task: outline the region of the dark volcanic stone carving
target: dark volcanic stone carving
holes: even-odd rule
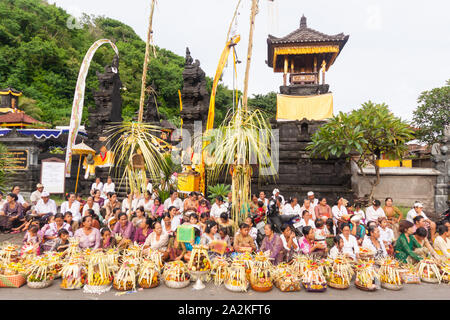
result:
[[[95,106],[89,107],[89,124],[86,129],[89,139],[88,144],[97,151],[104,143],[107,127],[112,123],[123,121],[122,114],[122,100],[120,92],[122,85],[120,78],[118,67],[119,67],[119,58],[115,56],[111,65],[106,66],[104,73],[97,72],[97,75],[99,83],[99,90],[93,93],[95,102]]]
[[[200,62],[197,60],[194,61],[190,54],[188,47],[186,50],[186,57],[185,68],[183,72],[183,84],[182,95],[183,109],[181,113],[181,117],[183,120],[183,129],[187,129],[191,133],[191,137],[193,137],[194,129],[194,121],[202,121],[202,128],[205,129],[208,113],[210,97],[207,90],[205,72],[200,67]]]

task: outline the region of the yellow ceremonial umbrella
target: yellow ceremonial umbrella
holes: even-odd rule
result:
[[[83,156],[90,154],[94,155],[96,154],[95,150],[90,147],[84,143],[84,141],[80,143],[73,146],[72,149],[72,153],[73,155],[77,154],[80,155],[78,168],[77,175],[75,190],[75,194],[77,192],[77,188],[79,177],[81,162]]]

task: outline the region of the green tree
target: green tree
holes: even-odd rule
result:
[[[413,123],[418,129],[415,136],[420,140],[429,144],[440,142],[444,135],[444,128],[450,124],[450,80],[447,80],[446,85],[442,87],[422,92],[418,99],[419,106],[417,108],[414,112]]]
[[[372,200],[375,189],[380,182],[380,169],[377,162],[381,154],[385,155],[388,159],[401,159],[407,151],[407,142],[413,139],[413,131],[410,129],[409,124],[396,117],[391,113],[386,104],[375,104],[370,101],[362,104],[362,107],[349,113],[340,112],[319,128],[312,137],[312,142],[308,145],[307,149],[311,151],[311,156],[315,157],[320,156],[325,158],[346,156],[350,161],[354,161],[360,170],[361,174],[365,175],[363,168],[370,164],[375,168],[376,178],[373,180],[369,180],[371,187],[369,198]]]
[[[275,92],[270,92],[266,94],[255,94],[251,99],[250,97],[248,102],[249,106],[252,106],[258,108],[264,111],[272,118],[276,117],[277,99],[277,93]]]
[[[19,100],[19,109],[23,111],[28,115],[32,117],[37,120],[41,120],[42,115],[43,113],[41,109],[37,106],[37,104],[36,100],[31,99],[24,96],[21,96]]]

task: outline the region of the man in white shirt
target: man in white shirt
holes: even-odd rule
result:
[[[37,203],[33,212],[33,215],[39,216],[40,220],[44,221],[47,218],[52,215],[55,215],[57,211],[57,207],[55,201],[51,199],[50,200],[50,196],[48,192],[44,191],[41,195],[41,198]]]
[[[181,213],[183,213],[183,201],[179,198],[178,197],[178,192],[176,191],[171,191],[170,193],[170,197],[164,201],[164,210],[167,211],[168,211],[171,206],[173,206],[177,208],[180,212]]]
[[[227,206],[223,203],[223,198],[220,196],[218,196],[215,201],[211,208],[210,215],[214,220],[218,220],[220,218],[220,214],[225,212],[226,214],[227,210]]]
[[[282,214],[285,215],[296,215],[299,217],[301,217],[301,213],[303,212],[300,207],[298,203],[298,199],[295,197],[291,199],[291,203],[286,204],[283,208],[283,210]]]
[[[44,189],[44,187],[42,184],[38,183],[36,187],[37,189],[32,193],[31,193],[30,197],[30,201],[33,206],[35,206],[40,199],[41,199],[42,193]]]
[[[366,224],[372,221],[378,222],[378,219],[381,217],[386,217],[384,210],[381,207],[381,202],[378,200],[374,200],[372,204],[372,206],[368,207],[366,211]]]
[[[273,195],[272,199],[276,200],[279,196],[282,199],[281,204],[284,205],[285,203],[285,199],[280,193],[279,189],[274,189],[273,191]]]
[[[315,206],[318,205],[319,200],[317,198],[316,199],[313,191],[309,191],[307,194],[308,199],[310,200],[311,210],[310,212],[314,212]],[[313,219],[315,218],[315,214],[313,214]]]
[[[100,190],[101,194],[103,191],[103,183],[102,183],[100,178],[98,176],[93,184],[92,184],[90,193],[93,197],[95,193],[95,190]]]
[[[434,236],[436,230],[436,226],[435,222],[431,221],[426,215],[423,211],[423,205],[422,203],[418,201],[414,203],[414,207],[409,211],[408,211],[406,219],[407,220],[413,223],[414,223],[413,219],[417,216],[419,215],[423,217],[424,217],[425,221],[429,226],[432,237]]]

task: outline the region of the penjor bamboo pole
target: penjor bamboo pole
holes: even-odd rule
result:
[[[248,88],[249,76],[251,60],[252,55],[253,43],[253,38],[255,23],[255,17],[257,13],[258,1],[259,0],[252,0],[252,4],[250,22],[250,27],[249,40],[248,47],[247,62],[244,81],[243,102],[242,106],[245,111],[247,109],[248,95]]]
[[[155,5],[156,0],[152,0],[151,6],[151,10],[149,20],[149,25],[147,37],[145,56],[144,61],[142,78],[141,91],[139,109],[138,118],[138,122],[142,122],[143,118],[143,113],[145,97],[145,93],[147,77],[148,65],[150,58],[150,44],[153,31],[152,30],[152,24],[153,16]]]

